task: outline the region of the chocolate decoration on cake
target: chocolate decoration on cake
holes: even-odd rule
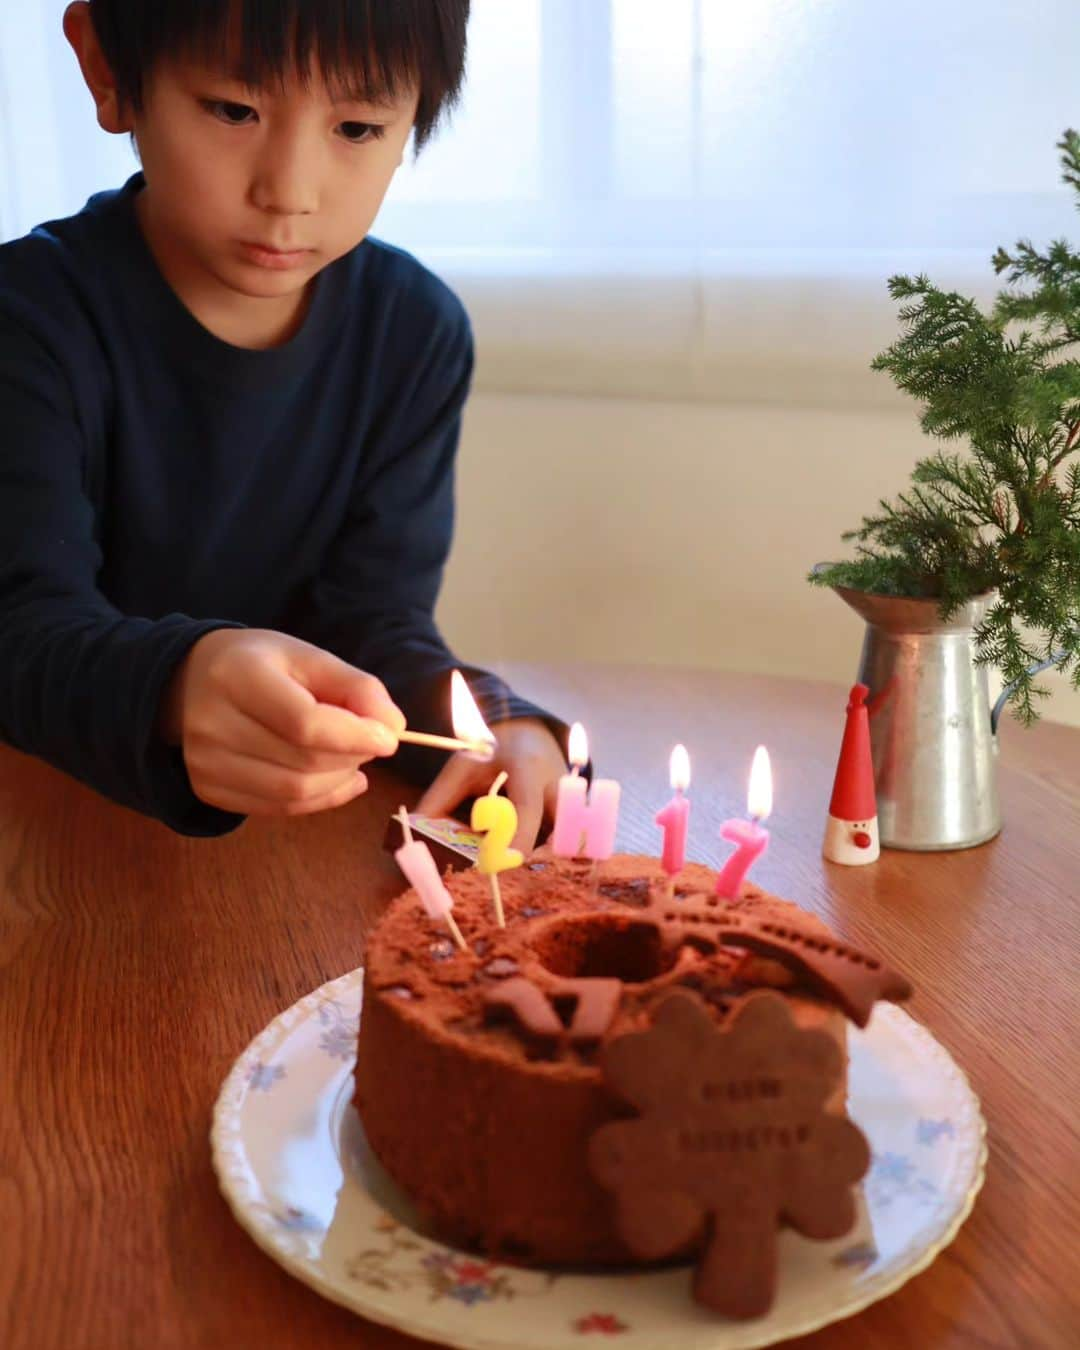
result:
[[[623,985],[620,979],[599,977],[576,979],[551,977],[544,988],[526,976],[505,979],[485,992],[485,1019],[498,1020],[510,1014],[530,1044],[540,1050],[554,1051],[566,1028],[570,1042],[584,1047],[598,1043],[608,1028],[620,1001]]]
[[[904,999],[911,994],[910,984],[882,962],[835,938],[818,919],[785,905],[782,920],[771,914],[759,895],[746,909],[698,893],[674,910],[668,901],[648,907],[646,920],[612,929],[612,934],[653,934],[659,950],[675,953],[674,964],[684,963],[688,947],[708,957],[721,946],[753,953],[766,960],[745,960],[733,974],[733,982],[780,987],[786,969],[862,1027],[866,1025],[877,999]],[[508,1013],[534,1052],[552,1053],[559,1043],[551,1013],[562,1022],[560,999],[577,998],[569,1039],[580,1046],[598,1043],[610,1025],[622,996],[623,980],[616,978],[545,979],[542,986],[524,976],[484,996],[496,1019]],[[518,972],[492,962],[483,971],[487,974]],[[708,1001],[721,1009],[726,1003],[711,995]],[[621,883],[627,892],[640,894],[640,889]],[[622,957],[628,962],[632,955],[626,949]]]
[[[551,995],[557,1011],[562,1005],[569,1004],[573,1011],[569,1025],[569,1035],[572,1043],[580,1045],[597,1044],[608,1029],[620,1002],[624,983],[618,978],[590,977],[577,979],[560,979],[552,985]]]
[[[636,878],[628,881],[600,882],[596,888],[598,894],[610,899],[614,899],[628,905],[645,908],[650,904],[652,887],[649,878]]]
[[[832,1002],[860,1027],[866,1026],[875,1002],[880,999],[899,1001],[908,998],[913,990],[909,982],[885,963],[836,938],[814,916],[793,911],[778,919],[759,906],[745,910],[700,894],[685,901],[685,913],[669,904],[653,907],[665,930],[665,942],[696,942],[707,936],[725,945],[744,949],[777,960],[808,981],[820,994]]]
[[[541,989],[531,980],[523,976],[513,976],[500,982],[484,993],[485,1021],[498,1021],[510,1016],[530,1044],[542,1052],[550,1052],[555,1048],[563,1032],[563,1025],[552,1004]]]
[[[912,988],[909,982],[885,964],[830,936],[826,937],[802,925],[790,921],[778,922],[758,916],[744,918],[730,914],[719,927],[718,934],[722,942],[777,959],[803,975],[860,1027],[866,1027],[875,1002],[880,999],[903,1000],[910,996]]]
[[[589,1139],[589,1163],[594,1176],[614,1197],[616,1226],[629,1248],[642,1259],[653,1260],[696,1249],[695,1298],[717,1311],[738,1319],[762,1315],[772,1304],[776,1279],[778,1225],[782,1219],[808,1238],[842,1237],[856,1220],[853,1187],[869,1167],[870,1152],[862,1132],[844,1116],[826,1111],[825,1103],[842,1078],[843,1058],[834,1040],[823,1032],[798,1030],[782,995],[766,991],[749,993],[722,1027],[717,1025],[699,997],[677,989],[659,1004],[649,1030],[621,1035],[606,1045],[602,1069],[611,1089],[639,1110],[639,1117],[604,1123]]]

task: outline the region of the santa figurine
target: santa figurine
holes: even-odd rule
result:
[[[846,722],[836,773],[823,844],[823,853],[826,859],[843,865],[863,865],[878,860],[880,849],[869,725],[869,714],[866,702],[869,690],[866,685],[856,684],[851,691],[847,707]]]

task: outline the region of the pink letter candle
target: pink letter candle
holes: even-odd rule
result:
[[[736,899],[740,894],[744,879],[752,864],[764,853],[769,841],[769,833],[759,823],[771,813],[772,801],[771,770],[767,751],[764,746],[759,746],[755,753],[751,771],[748,798],[748,813],[752,819],[730,819],[723,822],[720,828],[720,837],[737,845],[719,875],[716,886],[716,895],[728,899]]]
[[[401,806],[399,813],[406,841],[394,854],[396,861],[409,882],[416,891],[429,917],[435,920],[445,920],[458,947],[467,951],[467,945],[452,914],[453,900],[443,882],[432,854],[424,842],[413,839],[406,809]]]
[[[569,751],[573,771],[559,779],[555,824],[552,839],[552,850],[559,857],[586,857],[594,861],[602,861],[610,857],[614,850],[621,787],[616,780],[595,779],[588,794],[585,780],[580,775],[580,769],[588,760],[587,741],[581,723],[575,723],[571,729]]]
[[[672,880],[669,886],[669,897],[673,892],[673,879],[684,866],[690,804],[684,794],[690,783],[690,769],[688,755],[684,746],[678,743],[673,749],[670,761],[670,781],[675,794],[667,804],[655,817],[655,823],[663,828],[664,836],[661,863],[663,869]]]

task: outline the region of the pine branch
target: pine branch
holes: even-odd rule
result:
[[[964,439],[969,454],[935,452],[917,461],[909,487],[842,536],[855,545],[855,558],[813,572],[814,584],[848,586],[881,594],[936,598],[945,616],[976,594],[994,592],[995,600],[976,638],[978,660],[997,665],[1011,690],[1010,703],[1024,723],[1036,719],[1038,701],[1047,695],[1028,668],[1057,655],[1057,665],[1080,689],[1080,362],[1066,350],[1080,341],[1080,254],[1060,239],[1041,254],[1029,240],[1020,240],[1011,252],[999,247],[991,262],[1012,287],[1029,282],[1029,292],[1001,292],[988,316],[970,298],[935,287],[926,275],[890,277],[889,292],[900,303],[901,336],[871,363],[920,402],[922,430],[940,441]],[[1068,129],[1060,143],[1064,181],[1080,194],[1080,135]],[[1026,327],[1012,336],[1005,329],[1017,322],[1039,327],[1039,337]]]

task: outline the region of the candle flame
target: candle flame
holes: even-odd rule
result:
[[[584,728],[580,722],[576,722],[572,725],[569,737],[569,759],[571,764],[579,768],[583,767],[588,761],[588,743]]]
[[[451,692],[452,718],[455,736],[459,739],[477,743],[478,748],[488,746],[494,748],[495,738],[486,724],[472,695],[460,671],[454,670],[451,675]]]
[[[689,786],[691,777],[689,756],[684,745],[680,743],[673,748],[670,759],[670,782],[673,789],[680,792],[685,791]]]
[[[764,745],[759,745],[754,754],[750,776],[747,804],[748,815],[757,820],[764,820],[771,813],[773,801],[772,776],[769,755]]]

